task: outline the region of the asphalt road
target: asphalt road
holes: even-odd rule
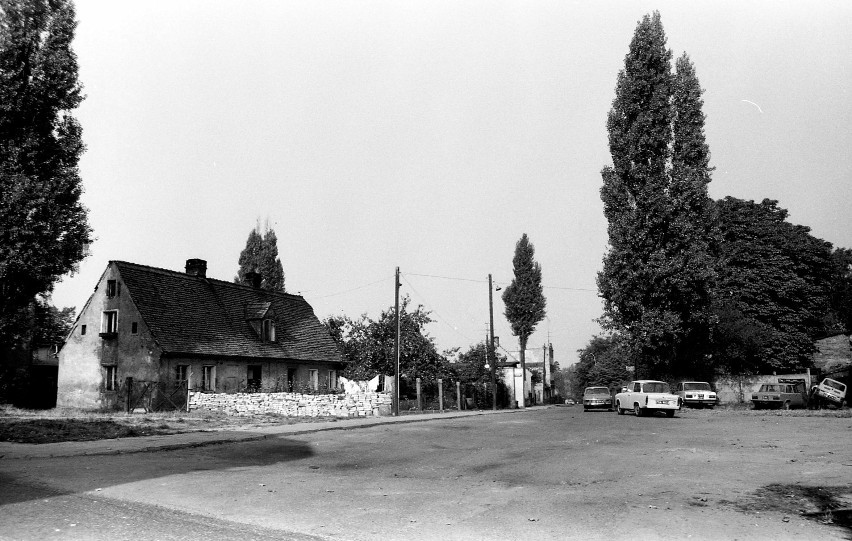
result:
[[[822,416],[805,412],[685,411],[674,418],[621,416],[607,412],[584,412],[576,406],[507,414],[329,431],[234,444],[110,456],[0,460],[0,539],[341,539],[345,540],[428,539],[850,539],[852,526],[845,522],[852,504],[852,418]]]

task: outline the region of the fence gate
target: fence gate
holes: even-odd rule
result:
[[[159,382],[135,381],[128,377],[125,384],[126,392],[125,411],[129,413],[137,409],[144,409],[145,413],[160,411],[172,411],[185,410],[188,392],[185,385],[172,386]]]

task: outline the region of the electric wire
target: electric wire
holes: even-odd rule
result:
[[[416,289],[407,278],[405,274],[408,273],[400,273],[401,277],[411,289],[424,303],[428,309],[438,317],[441,321],[443,323],[457,334],[469,341],[476,342],[458,330],[458,328],[452,324],[431,306],[427,299],[420,293]]]

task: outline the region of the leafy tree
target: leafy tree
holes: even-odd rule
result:
[[[344,359],[348,363],[343,373],[344,377],[357,380],[371,379],[380,373],[388,375],[396,373],[396,360],[394,356],[395,326],[394,307],[382,312],[377,321],[363,315],[356,321],[345,316],[332,316],[323,321],[332,336],[341,347]],[[400,306],[400,365],[401,377],[409,379],[420,378],[430,381],[450,376],[452,372],[449,363],[437,350],[433,339],[424,328],[432,321],[429,312],[419,305],[413,310],[409,310],[410,300],[406,295]]]
[[[28,1],[0,0],[0,348],[13,346],[27,336],[30,307],[38,294],[48,294],[61,276],[76,269],[76,265],[85,257],[91,238],[86,209],[80,201],[82,187],[77,163],[84,150],[81,127],[71,113],[82,100],[76,57],[71,47],[76,25],[73,4],[64,0],[34,0]]]
[[[63,343],[74,322],[75,316],[75,309],[72,307],[66,307],[60,310],[50,303],[48,299],[38,298],[34,305],[34,317],[33,340],[34,346],[49,346],[58,345]]]
[[[614,390],[621,387],[623,383],[632,378],[625,365],[624,344],[617,335],[603,337],[599,336],[594,336],[586,347],[578,351],[579,360],[568,374],[575,393],[579,397],[586,386],[604,386]]]
[[[710,180],[709,151],[705,141],[701,89],[687,55],[677,60],[675,74],[671,73],[671,56],[658,12],[644,17],[637,27],[616,86],[616,95],[607,123],[613,165],[603,168],[601,195],[608,224],[609,246],[597,283],[604,302],[603,325],[621,335],[625,349],[639,375],[661,377],[665,374],[689,372],[704,361],[709,339],[710,303],[714,272],[709,243],[711,237],[707,184]]]
[[[285,292],[284,275],[282,263],[278,257],[277,237],[274,231],[267,226],[265,232],[261,235],[259,225],[249,233],[245,247],[239,256],[239,268],[238,273],[234,280],[237,283],[242,283],[247,272],[258,272],[262,277],[261,288],[272,291]]]
[[[525,232],[516,244],[513,260],[514,278],[510,285],[506,288],[502,296],[505,306],[505,315],[511,326],[513,334],[518,337],[520,350],[520,358],[522,373],[526,374],[525,351],[529,337],[534,331],[536,326],[545,316],[546,299],[543,294],[541,266],[534,258],[534,247],[529,241],[528,237]]]
[[[827,334],[842,333],[852,333],[852,250],[845,248],[836,248],[832,254],[832,265],[829,302],[830,306],[825,325]]]
[[[483,341],[470,347],[468,351],[460,354],[457,361],[454,366],[457,379],[462,383],[486,383],[490,384],[490,369],[484,368],[488,362],[486,347],[486,342]],[[497,354],[497,363],[505,362],[505,356]],[[497,374],[498,379],[502,377],[502,371],[498,371]]]
[[[811,236],[809,227],[788,223],[788,211],[777,206],[777,201],[765,199],[760,203],[728,197],[716,203],[722,240],[720,247],[720,271],[715,303],[721,322],[719,364],[734,372],[775,371],[797,370],[809,366],[815,338],[823,333],[825,317],[828,311],[833,262],[830,243]],[[724,347],[742,348],[744,352],[739,358]],[[725,325],[736,330],[726,332]]]

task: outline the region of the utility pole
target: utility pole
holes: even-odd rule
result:
[[[400,287],[399,274],[400,276],[399,267],[396,267],[395,276],[395,329],[394,354],[396,366],[394,389],[393,408],[393,414],[399,417],[400,397],[400,326],[399,303],[399,289]]]
[[[497,362],[496,355],[494,351],[494,329],[493,306],[493,297],[492,276],[490,273],[488,276],[489,300],[489,323],[490,338],[486,348],[486,353],[487,359],[490,358],[489,362],[490,364],[492,395],[492,409],[496,411],[497,410],[496,387],[496,366]]]

